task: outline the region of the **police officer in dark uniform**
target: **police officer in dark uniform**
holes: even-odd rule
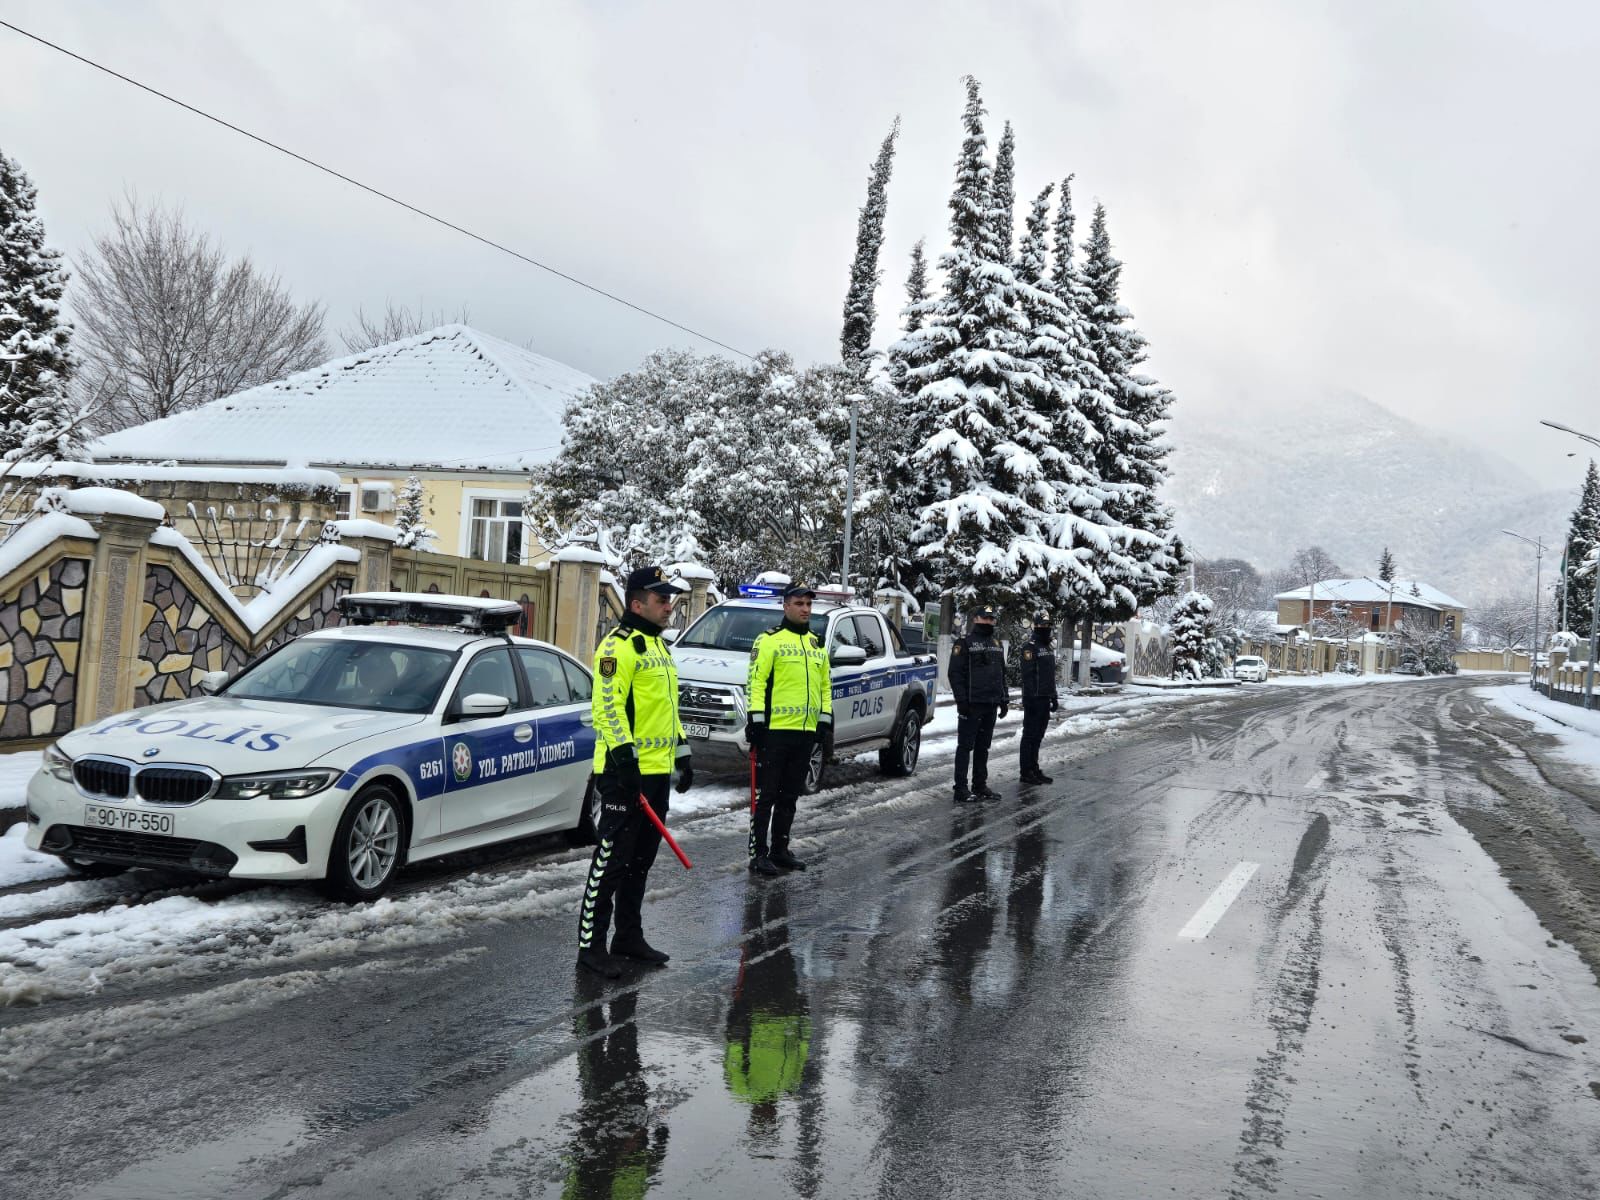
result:
[[[988,754],[996,720],[1010,711],[1003,650],[994,637],[997,614],[994,607],[986,604],[975,611],[968,635],[952,643],[947,679],[958,711],[958,734],[955,761],[954,799],[960,803],[971,798],[987,800],[1001,798],[987,784]],[[972,785],[970,792],[967,783],[969,757],[971,761]]]
[[[1023,724],[1020,746],[1021,780],[1024,784],[1041,784],[1054,782],[1039,767],[1039,752],[1050,713],[1059,709],[1051,619],[1047,612],[1035,616],[1032,639],[1023,646],[1021,658],[1021,689]]]

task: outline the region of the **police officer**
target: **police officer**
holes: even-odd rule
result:
[[[1041,772],[1038,755],[1050,713],[1059,709],[1056,681],[1056,667],[1050,613],[1040,613],[1035,617],[1031,640],[1023,646],[1021,661],[1021,689],[1023,724],[1020,746],[1021,781],[1026,784],[1052,783],[1053,779]]]
[[[948,669],[948,682],[957,707],[958,717],[954,797],[960,803],[972,798],[987,800],[1001,798],[987,786],[988,753],[996,720],[1010,710],[1005,674],[1004,652],[994,637],[997,615],[994,606],[986,605],[975,610],[968,635],[953,642]],[[967,785],[969,757],[972,770],[972,787],[970,793]]]
[[[771,877],[783,871],[806,870],[806,864],[789,852],[790,833],[798,797],[803,789],[813,750],[832,730],[831,673],[826,649],[809,625],[815,590],[796,582],[784,590],[782,622],[758,636],[752,648],[747,689],[749,708],[745,738],[760,757],[761,794],[752,814],[749,842],[749,871]]]
[[[671,614],[674,597],[685,590],[670,583],[659,566],[635,569],[627,578],[625,596],[628,611],[618,626],[602,640],[595,654],[592,712],[596,738],[594,769],[602,807],[596,830],[598,837],[580,909],[578,965],[610,979],[622,974],[618,956],[664,966],[671,956],[650,946],[643,936],[641,911],[647,877],[660,843],[660,834],[641,809],[641,793],[661,819],[667,816],[669,786],[676,768],[678,793],[688,791],[693,779],[690,751],[679,716],[677,671],[662,632]],[[604,947],[615,904],[616,920],[610,955]]]

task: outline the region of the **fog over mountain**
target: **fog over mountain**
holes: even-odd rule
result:
[[[1241,557],[1264,570],[1286,565],[1297,548],[1320,543],[1350,575],[1374,574],[1384,546],[1395,555],[1401,577],[1423,579],[1469,604],[1533,587],[1534,550],[1498,532],[1507,527],[1558,545],[1545,559],[1546,583],[1558,568],[1559,551],[1581,483],[1581,469],[1561,453],[1549,481],[1535,480],[1505,459],[1442,432],[1416,425],[1363,396],[1348,392],[1242,419],[1177,404],[1170,434],[1172,475],[1166,494],[1176,507],[1178,528],[1200,558]],[[1563,479],[1558,491],[1541,485]]]

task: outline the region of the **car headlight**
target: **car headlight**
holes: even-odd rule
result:
[[[308,797],[329,787],[343,772],[333,769],[308,769],[253,775],[228,776],[223,779],[215,795],[217,799],[296,799]]]
[[[52,743],[43,753],[42,770],[52,777],[64,782],[73,783],[73,760]]]

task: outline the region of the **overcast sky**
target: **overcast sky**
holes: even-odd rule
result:
[[[1105,202],[1130,304],[1180,405],[1239,411],[1354,389],[1410,418],[1503,451],[1553,488],[1576,483],[1575,442],[1535,424],[1541,416],[1600,433],[1597,217],[1600,5],[1523,2],[1023,3],[538,3],[284,2],[268,5],[0,0],[0,17],[740,348],[784,347],[806,362],[835,357],[842,299],[867,170],[896,112],[904,123],[890,194],[878,341],[891,338],[912,242],[942,248],[967,72],[982,80],[994,145],[1004,118],[1015,123],[1020,196],[1073,171],[1081,214]],[[183,205],[193,223],[327,306],[333,344],[358,305],[469,306],[474,325],[604,376],[683,336],[363,194],[0,28],[0,146],[35,178],[50,240],[72,254],[85,245],[124,189]]]

